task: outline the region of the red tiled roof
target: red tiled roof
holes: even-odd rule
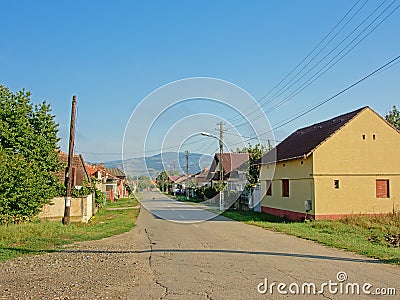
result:
[[[171,175],[173,176],[168,176],[168,180],[174,182],[181,176],[178,175]]]
[[[85,164],[86,168],[87,171],[90,176],[91,176],[97,172],[102,170],[100,170],[100,169],[88,164]]]
[[[80,155],[73,155],[72,162],[72,168],[76,170],[76,176],[75,180],[77,185],[81,185],[83,180],[88,178],[88,174],[87,169],[82,156]],[[60,162],[61,162],[63,166],[62,169],[55,175],[60,178],[60,182],[64,182],[65,176],[65,170],[67,166],[68,160],[68,154],[60,150],[58,150],[58,158]]]
[[[229,173],[237,169],[241,166],[249,161],[249,154],[247,153],[224,153],[222,162],[224,171],[225,173]],[[215,155],[215,157],[218,163],[220,160],[220,155],[219,153]]]
[[[224,177],[231,173],[234,170],[241,168],[246,165],[249,161],[249,154],[247,153],[224,153],[223,155],[223,159],[222,163],[224,171]],[[218,153],[219,154],[215,154],[214,159],[212,162],[210,169],[208,173],[207,178],[209,179],[213,178],[215,174],[215,173],[220,170],[216,170],[217,166],[219,162],[220,154]]]

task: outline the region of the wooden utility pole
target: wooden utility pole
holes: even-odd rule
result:
[[[70,218],[71,196],[71,188],[72,184],[71,179],[71,174],[73,158],[74,140],[75,127],[76,109],[76,95],[73,96],[72,105],[71,115],[70,130],[69,148],[68,157],[68,163],[67,167],[65,171],[65,184],[66,190],[65,201],[65,205],[64,216],[62,220],[63,224],[66,225],[70,223]]]

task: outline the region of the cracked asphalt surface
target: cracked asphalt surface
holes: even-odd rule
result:
[[[314,283],[319,291],[322,284],[330,282],[340,284],[336,276],[340,272],[346,272],[347,278],[343,283],[371,284],[370,292],[375,292],[377,288],[396,288],[397,296],[379,296],[383,299],[396,299],[400,292],[400,267],[382,264],[378,261],[340,250],[328,248],[309,241],[233,221],[219,216],[207,222],[198,222],[216,215],[191,205],[179,203],[157,193],[146,193],[142,202],[153,214],[142,208],[136,228],[127,233],[102,240],[78,243],[66,247],[63,251],[30,257],[25,257],[2,262],[0,270],[0,299],[283,299],[293,297],[288,287],[298,285],[305,283]],[[323,294],[311,295],[296,295],[295,299],[376,299],[378,295],[347,295],[339,291],[331,294],[326,286]],[[267,279],[269,285],[276,284],[264,294],[260,294],[256,287]],[[288,294],[283,295],[276,290],[279,283],[285,283]],[[161,218],[166,217],[174,221],[167,221]],[[266,288],[264,283],[259,288]]]

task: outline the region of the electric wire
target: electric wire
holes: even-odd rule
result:
[[[358,0],[345,14],[336,24],[322,39],[295,67],[288,73],[273,87],[265,94],[260,98],[259,97],[258,102],[264,99],[278,87],[291,75],[315,52],[318,48],[344,20],[358,4],[362,0]],[[369,1],[366,0],[362,6],[358,10],[334,36],[334,37],[330,39],[320,51],[319,53],[327,47],[327,46],[344,28],[355,16],[365,5]],[[228,120],[232,121],[236,118],[241,117],[241,113]],[[315,56],[303,67],[303,69],[306,67],[314,60]],[[253,108],[251,107],[244,111],[244,113],[249,111]],[[253,113],[258,110],[254,110],[249,114]],[[298,72],[295,77],[296,77]]]
[[[364,40],[395,12],[399,9],[400,5],[396,7],[387,15],[374,27],[364,36],[358,41],[348,50],[343,54],[342,53],[358,38],[381,17],[383,13],[384,13],[394,4],[396,0],[394,0],[365,28],[354,38],[337,54],[327,63],[321,68],[310,78],[293,92],[286,97],[277,104],[271,108],[259,114],[255,117],[250,120],[252,121],[257,120],[266,114],[271,112],[275,110],[279,107],[287,102],[298,94],[313,83],[328,71],[341,60],[346,56],[357,46]],[[248,124],[246,121],[240,124],[234,126],[239,127],[244,126]],[[372,14],[372,13],[366,18],[368,19]],[[324,57],[326,57],[331,53],[329,53]],[[338,58],[339,54],[341,56]],[[365,19],[362,23],[366,20]]]
[[[332,96],[305,110],[293,116],[274,125],[272,129],[265,132],[261,133],[261,135],[269,133],[286,125],[294,121],[316,109],[325,104],[329,102],[356,86],[369,78],[374,76],[394,65],[395,62],[400,60],[400,55],[381,66],[359,80],[345,88],[340,91]],[[248,140],[242,141],[245,142],[254,139],[254,136]]]

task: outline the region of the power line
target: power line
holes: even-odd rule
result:
[[[265,113],[269,113],[273,111],[280,106],[287,102],[298,94],[303,90],[314,82],[328,71],[342,59],[357,46],[366,38],[376,29],[389,17],[400,7],[400,4],[394,9],[382,20],[354,45],[347,51],[336,60],[333,64],[329,66],[329,64],[341,54],[349,46],[363,33],[389,8],[393,5],[396,0],[394,0],[385,10],[378,15],[375,19],[344,48],[336,55],[326,64],[313,76],[301,86],[291,94],[285,98],[276,105],[268,110],[252,119],[253,121],[262,117]],[[248,124],[245,123],[235,126],[238,127]]]
[[[309,113],[314,110],[323,105],[331,101],[337,97],[342,94],[361,83],[371,77],[391,67],[396,61],[400,59],[400,55],[399,55],[370,73],[354,83],[343,89],[337,93],[321,102],[292,117],[276,124],[272,129],[262,133],[262,134],[266,134],[282,127]],[[254,137],[244,141],[236,144],[241,144],[242,142],[251,141]]]
[[[388,9],[393,5],[396,0],[395,0],[380,14],[360,33],[349,43],[336,55],[326,64],[313,76],[295,91],[266,112],[267,113],[271,112],[291,99],[303,90],[314,82],[329,70],[341,60],[372,33],[377,28],[400,7],[400,5],[398,6],[391,12],[372,29],[354,45],[347,51],[342,55],[341,54],[363,33]],[[340,55],[341,55],[333,64],[329,66],[330,63],[336,59]]]
[[[269,113],[290,100],[322,76],[347,55],[357,46],[364,40],[384,22],[388,18],[400,7],[400,4],[396,7],[358,41],[353,45],[352,44],[369,28],[394,4],[396,0],[394,0],[376,17],[354,38],[338,53],[331,59],[310,78],[307,80],[299,87],[285,98],[276,104],[268,110],[261,113],[252,119],[251,121],[261,118],[265,113]],[[271,100],[276,99],[295,84],[302,79],[331,54],[346,40],[362,26],[384,3],[384,2],[377,7],[350,33],[333,49],[321,59],[309,70],[299,78],[292,84],[281,93]],[[235,126],[240,127],[248,124],[247,122],[242,123]],[[352,47],[342,55],[341,54],[350,46]],[[264,107],[266,103],[260,106]],[[260,111],[258,110],[254,110],[253,112]],[[334,61],[337,57],[338,59]]]
[[[358,0],[345,14],[327,34],[323,38],[297,65],[279,81],[276,85],[260,98],[257,100],[260,101],[265,98],[278,87],[291,75],[314,53],[318,48],[344,20],[358,4],[362,0]],[[365,5],[369,1],[367,0],[365,2],[356,12],[336,34],[328,42],[320,51],[317,55],[324,49],[326,48],[328,44],[332,41],[334,37],[336,37],[338,33],[340,33],[344,28],[355,16]],[[315,56],[304,66],[302,70],[310,64],[314,60]],[[297,73],[284,87],[288,85],[298,74]],[[230,121],[242,115],[238,114],[237,116],[233,117]],[[246,112],[252,109],[251,107],[244,112]],[[253,113],[258,110],[254,110],[249,114]]]

